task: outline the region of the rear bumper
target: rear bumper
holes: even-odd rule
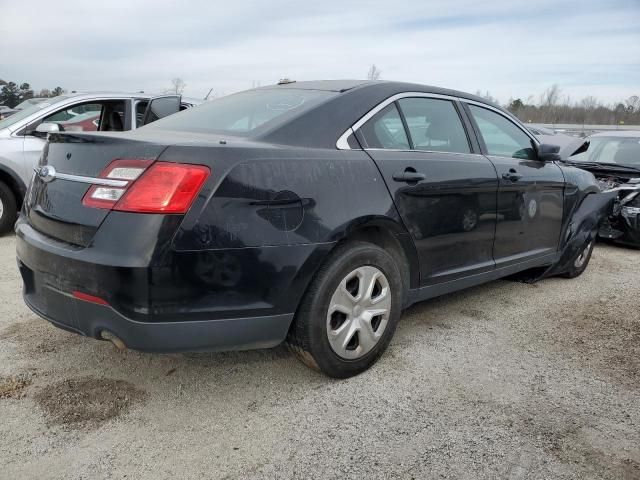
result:
[[[50,238],[36,231],[22,219],[16,226],[18,264],[24,283],[23,297],[26,303],[35,313],[61,328],[93,338],[102,338],[103,330],[117,336],[131,349],[157,352],[234,350],[273,347],[285,339],[297,305],[310,279],[329,246],[324,244],[257,248],[243,248],[215,251],[174,252],[165,248],[161,256],[154,253],[146,257],[135,255],[134,250],[110,252],[95,243],[88,248],[74,247]],[[107,305],[93,303],[73,297],[74,290],[104,299]],[[230,274],[222,275],[215,273],[221,268]],[[124,243],[104,241],[110,245]]]
[[[138,322],[125,317],[110,307],[86,302],[43,285],[30,287],[25,283],[24,300],[32,311],[59,328],[89,337],[100,339],[105,331],[121,339],[128,348],[142,351],[159,352],[235,350],[265,348],[277,346],[285,337],[294,314],[257,317],[176,322]],[[25,266],[21,264],[20,268],[24,275],[29,273],[24,272]],[[33,283],[39,283],[35,278]]]

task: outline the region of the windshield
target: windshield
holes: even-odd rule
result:
[[[23,109],[23,110],[18,111],[9,117],[3,120],[0,120],[0,129],[6,128],[39,111],[44,108],[48,107],[50,105],[70,97],[68,96],[57,96],[36,104]]]
[[[249,136],[282,124],[296,115],[309,110],[331,97],[336,96],[336,92],[313,90],[289,89],[256,89],[242,92],[207,102],[201,105],[171,116],[166,117],[142,128],[166,130],[228,134],[244,136]]]
[[[580,162],[595,162],[617,164],[636,167],[640,166],[640,135],[637,137],[594,137],[590,138],[590,145],[587,151],[571,157],[568,160]]]
[[[24,101],[17,105],[14,109],[19,110],[41,103],[47,100],[47,98],[32,98]]]

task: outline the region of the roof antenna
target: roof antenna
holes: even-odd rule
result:
[[[204,100],[207,100],[209,96],[213,90],[213,89],[212,87],[204,98]]]

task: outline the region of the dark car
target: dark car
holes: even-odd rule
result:
[[[325,81],[292,83],[256,89],[224,97],[127,133],[51,133],[16,227],[18,264],[24,281],[24,300],[33,311],[61,328],[130,348],[158,352],[263,348],[287,342],[304,363],[337,378],[358,374],[375,362],[389,344],[402,310],[416,302],[533,268],[570,277],[581,274],[589,262],[600,213],[606,203],[592,174],[578,168],[558,165],[557,147],[542,145],[511,114],[473,95],[445,89],[392,82]]]
[[[590,144],[588,151],[569,157],[568,162],[593,173],[598,180],[603,190],[616,190],[618,194],[612,213],[600,226],[599,237],[619,243],[640,248],[640,131],[611,131],[591,135],[586,139]]]

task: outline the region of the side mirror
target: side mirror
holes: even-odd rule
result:
[[[49,122],[44,122],[39,124],[36,128],[34,132],[35,135],[45,137],[50,133],[58,133],[61,131],[60,127],[57,123]]]
[[[550,162],[557,161],[561,160],[560,151],[560,146],[547,144],[540,144],[537,149],[538,160],[545,162]]]

